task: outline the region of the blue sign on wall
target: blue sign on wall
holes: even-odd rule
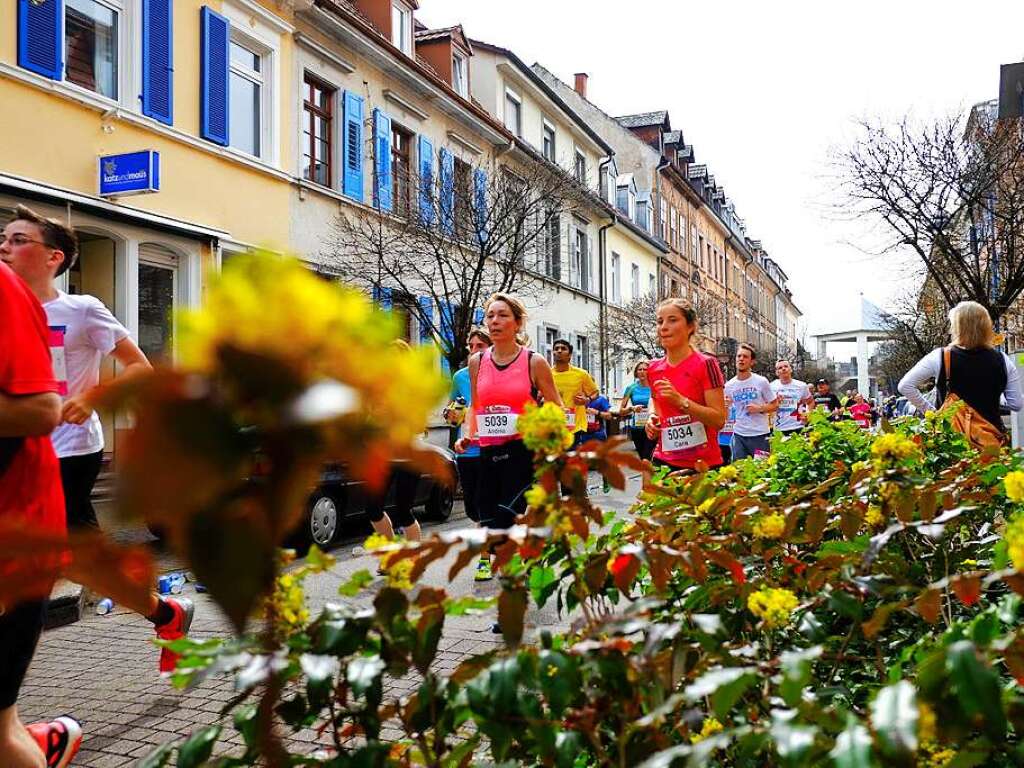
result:
[[[155,192],[159,191],[160,183],[159,152],[152,150],[144,150],[130,153],[101,156],[98,163],[99,196],[119,196]]]

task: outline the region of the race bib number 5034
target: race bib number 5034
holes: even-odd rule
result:
[[[661,429],[662,451],[671,452],[691,449],[699,447],[707,443],[706,429],[702,423],[695,421],[682,421],[677,417],[671,420]]]

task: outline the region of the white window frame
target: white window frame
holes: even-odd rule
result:
[[[457,50],[453,50],[452,59],[452,82],[453,88],[458,94],[464,98],[469,98],[469,73],[468,60],[466,56]],[[456,76],[461,71],[461,88]]]
[[[586,154],[577,146],[574,150],[572,174],[574,179],[584,186],[587,184],[587,179],[588,167]],[[582,179],[579,170],[581,159],[583,168]]]
[[[584,334],[576,333],[573,340],[573,353],[574,365],[589,372],[590,353],[588,336]]]
[[[260,41],[239,30],[232,25],[229,43],[229,88],[231,76],[237,75],[257,85],[259,90],[259,151],[253,155],[232,145],[229,138],[229,146],[236,151],[259,160],[265,160],[270,150],[270,132],[268,124],[272,118],[268,113],[268,86],[266,70],[271,64],[271,53]],[[237,45],[256,56],[260,63],[260,71],[256,72],[243,67],[232,60],[230,50],[232,44]]]
[[[413,9],[404,3],[392,0],[391,7],[391,17],[392,21],[391,40],[392,44],[408,56],[413,56]],[[405,22],[405,29],[395,29],[395,23],[396,15]]]
[[[538,343],[542,345],[541,351],[548,363],[553,365],[553,345],[554,341],[560,338],[560,332],[558,327],[550,324],[545,324],[542,326],[544,335],[544,339],[538,339]]]
[[[612,304],[621,305],[621,281],[620,277],[621,263],[621,256],[617,253],[613,251],[611,255],[610,265],[611,279],[610,291]]]
[[[649,273],[648,288],[650,294],[655,295],[657,290],[657,284],[655,275],[653,273]]]
[[[638,263],[631,263],[631,291],[633,300],[639,299],[641,295],[640,288],[640,269]]]
[[[506,86],[503,104],[503,125],[518,137],[522,137],[523,111],[523,98],[510,88]],[[510,100],[517,105],[515,127],[509,126],[508,104]]]
[[[542,121],[542,136],[541,143],[542,155],[552,163],[557,162],[557,132],[554,124],[545,118]],[[549,157],[544,151],[544,144],[548,133],[550,133],[551,139],[551,154]]]
[[[91,0],[97,4],[107,8],[116,14],[117,38],[115,42],[116,58],[115,64],[117,72],[115,80],[118,95],[113,98],[70,81],[66,76],[67,61],[66,48],[66,23],[67,5],[63,5],[61,50],[62,66],[60,83],[68,88],[105,102],[129,108],[141,115],[142,109],[142,100],[129,95],[142,93],[141,66],[125,66],[126,61],[131,63],[141,59],[141,2],[123,2],[119,0]]]

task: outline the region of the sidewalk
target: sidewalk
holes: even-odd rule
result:
[[[157,674],[158,649],[149,641],[154,637],[152,626],[143,618],[119,607],[112,615],[98,617],[90,606],[81,622],[45,632],[19,701],[19,710],[26,723],[68,713],[82,721],[85,738],[75,765],[108,768],[129,766],[161,744],[183,738],[196,727],[220,721],[219,710],[235,695],[230,678],[209,680],[193,690],[179,692]],[[501,637],[490,632],[493,615],[448,617],[435,664],[439,672],[451,672],[464,658],[501,647]],[[327,601],[340,602],[336,588],[358,569],[375,570],[376,559],[368,555],[352,556],[352,550],[363,538],[343,540],[332,552],[340,561],[334,571],[307,580],[307,593],[314,616]],[[420,583],[445,587],[453,597],[474,594],[482,597],[497,594],[499,582],[474,583],[470,566],[452,583],[446,582],[453,555],[429,566]],[[207,595],[195,593],[190,583],[184,594],[197,603],[191,634],[196,639],[230,635],[230,625]],[[625,493],[600,494],[599,485],[592,498],[604,509],[624,512],[635,497],[640,482],[634,477]],[[540,628],[565,628],[550,605],[542,611],[529,611],[526,618],[528,640]],[[418,684],[418,675],[412,674],[387,684],[384,698],[410,694]],[[447,524],[425,524],[425,535],[470,526],[459,504]],[[314,731],[304,731],[292,736],[293,746],[311,752],[321,746]],[[147,540],[145,531],[117,530],[114,535],[121,540]],[[241,739],[226,718],[223,743],[241,745]],[[180,567],[172,557],[159,556],[162,569]]]

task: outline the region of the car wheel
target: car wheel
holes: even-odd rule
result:
[[[452,488],[439,484],[435,484],[432,490],[429,498],[425,506],[425,511],[428,518],[440,521],[447,521],[451,516],[454,503],[454,493]]]
[[[322,490],[318,490],[310,497],[304,535],[306,543],[315,544],[322,549],[330,546],[338,536],[341,519],[341,506],[335,496]]]

